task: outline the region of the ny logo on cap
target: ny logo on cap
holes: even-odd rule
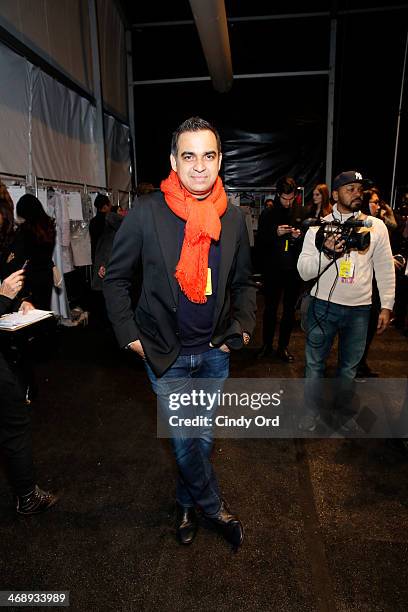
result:
[[[358,180],[362,180],[363,178],[361,173],[357,172],[355,172],[355,179]]]

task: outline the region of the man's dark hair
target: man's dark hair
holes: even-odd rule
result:
[[[276,186],[277,193],[278,195],[285,194],[296,193],[297,187],[295,180],[291,177],[285,176],[287,177],[283,177],[277,181]]]
[[[203,119],[199,117],[195,116],[190,118],[186,120],[173,132],[171,146],[171,152],[173,156],[177,157],[178,147],[178,140],[181,134],[188,132],[194,132],[206,130],[210,131],[215,135],[217,142],[218,153],[222,152],[221,151],[221,141],[218,132],[210,123]]]
[[[110,201],[108,196],[107,195],[98,193],[98,194],[95,199],[94,204],[95,208],[99,211],[106,205],[108,206],[110,205]]]

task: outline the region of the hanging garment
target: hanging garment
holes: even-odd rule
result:
[[[71,247],[71,242],[70,223],[67,204],[67,195],[56,191],[50,191],[48,197],[48,207],[50,216],[54,217],[56,221],[57,237],[57,244],[61,251],[60,264],[55,262],[63,274],[70,272],[74,269]]]
[[[73,258],[73,262],[75,266],[83,266],[92,265],[91,250],[91,245],[88,222],[83,221],[71,221],[71,246]]]

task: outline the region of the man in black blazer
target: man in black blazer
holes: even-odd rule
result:
[[[191,389],[192,379],[215,379],[217,390],[229,374],[229,354],[231,349],[239,349],[248,342],[255,324],[255,288],[250,279],[250,247],[244,217],[239,209],[228,204],[221,180],[218,175],[222,159],[219,135],[209,123],[197,117],[186,120],[174,133],[170,157],[172,169],[169,178],[162,182],[160,191],[141,197],[126,217],[115,238],[112,254],[104,283],[104,292],[109,316],[120,345],[134,351],[145,360],[146,369],[164,416],[169,417],[169,395],[176,390],[182,392]],[[217,527],[235,548],[243,541],[243,529],[238,517],[230,512],[221,496],[210,458],[213,443],[211,427],[201,429],[199,437],[173,436],[172,443],[178,467],[176,527],[180,543],[191,544],[197,531],[196,507]],[[130,294],[132,278],[141,261],[143,280],[140,297],[136,309],[132,308]]]

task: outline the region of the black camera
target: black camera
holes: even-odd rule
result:
[[[361,220],[351,219],[341,223],[336,221],[322,222],[319,223],[319,228],[316,234],[315,243],[317,249],[324,252],[329,258],[338,258],[351,251],[356,250],[360,252],[366,251],[370,245],[370,231],[361,232],[356,229],[363,227],[369,228],[373,225],[371,219]],[[344,241],[342,252],[336,252],[325,247],[324,244],[329,234],[334,236],[338,242]]]

